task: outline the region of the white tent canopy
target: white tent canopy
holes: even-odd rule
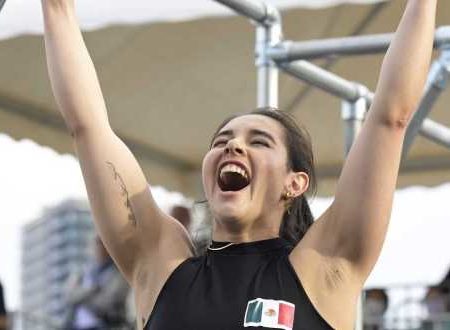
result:
[[[153,1],[131,0],[124,1],[120,0],[75,0],[82,29],[91,30],[117,24],[135,24],[170,21],[181,21],[203,17],[233,14],[230,10],[211,0],[193,0],[187,1],[179,0]],[[0,15],[0,40],[24,34],[40,34],[43,30],[43,24],[39,1],[19,0],[7,0],[3,11]],[[382,0],[273,0],[269,2],[281,9],[285,9],[297,7],[320,8],[345,3],[373,3],[378,2]]]

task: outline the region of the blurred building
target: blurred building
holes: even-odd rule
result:
[[[90,245],[93,240],[94,230],[90,212],[87,202],[72,200],[68,200],[52,208],[46,209],[41,217],[24,227],[22,235],[22,268],[21,283],[22,290],[21,294],[22,310],[21,314],[23,329],[47,329],[57,328],[64,319],[66,310],[65,295],[66,284],[70,274],[80,270],[92,256],[92,250]]]

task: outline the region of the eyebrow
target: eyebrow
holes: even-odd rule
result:
[[[264,137],[268,139],[273,143],[276,144],[276,142],[272,135],[262,130],[256,129],[251,129],[250,131],[250,135],[259,135]],[[213,141],[217,139],[218,137],[227,136],[225,137],[233,136],[234,134],[232,130],[225,130],[220,132],[214,137]]]
[[[223,131],[222,131],[218,133],[214,136],[213,140],[217,139],[218,137],[225,136],[233,136],[233,131],[231,130],[225,130]]]

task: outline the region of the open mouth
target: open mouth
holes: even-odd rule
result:
[[[239,166],[235,164],[225,164],[221,169],[219,173],[218,180],[218,185],[222,191],[238,191],[243,189],[249,185],[250,181],[248,173],[244,169]]]

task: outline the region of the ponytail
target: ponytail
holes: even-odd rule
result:
[[[309,204],[305,196],[303,194],[302,196],[295,198],[292,202],[288,210],[284,213],[282,221],[280,228],[279,236],[290,242],[294,246],[301,240],[306,233],[310,226],[313,224],[314,220]]]

